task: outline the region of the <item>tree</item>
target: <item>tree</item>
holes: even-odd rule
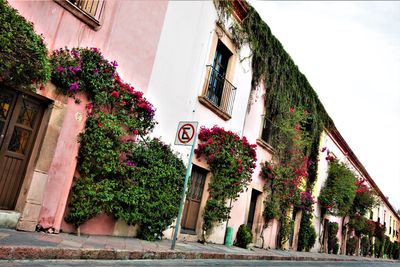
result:
[[[348,215],[352,207],[356,194],[356,178],[353,172],[344,164],[336,160],[332,160],[329,164],[328,177],[321,191],[320,195],[318,199],[322,209],[323,213],[328,213],[337,216],[344,217]]]
[[[355,199],[357,186],[356,185],[357,180],[354,174],[345,164],[341,163],[335,159],[328,157],[329,163],[328,175],[327,179],[318,199],[321,207],[321,220],[323,220],[324,215],[328,213],[333,215],[342,217],[342,225],[344,225],[344,220],[351,210],[354,199]],[[341,251],[344,252],[345,246],[344,248],[345,242],[342,242],[342,246]],[[346,228],[342,226],[342,235],[345,234]]]

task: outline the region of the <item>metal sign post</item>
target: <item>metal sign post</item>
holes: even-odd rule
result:
[[[178,129],[175,141],[175,145],[184,145],[186,146],[191,145],[191,150],[188,161],[188,164],[185,177],[183,190],[182,192],[178,215],[175,226],[173,238],[171,248],[173,251],[175,248],[178,232],[180,228],[181,219],[183,211],[185,201],[186,197],[186,193],[188,185],[189,177],[191,173],[192,163],[192,159],[197,138],[196,132],[198,123],[196,122],[180,122],[178,125]]]

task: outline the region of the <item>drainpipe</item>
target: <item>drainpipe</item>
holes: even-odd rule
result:
[[[229,220],[230,215],[229,217],[229,214],[226,222],[226,228],[224,238],[224,243],[227,235],[227,232]],[[232,204],[232,199],[231,197],[229,205],[229,209],[231,210]]]

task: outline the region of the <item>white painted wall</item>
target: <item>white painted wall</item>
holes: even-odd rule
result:
[[[216,28],[217,13],[212,1],[170,1],[168,6],[160,40],[146,96],[157,109],[155,118],[159,123],[155,128],[153,135],[159,137],[168,144],[174,144],[178,121],[198,121],[200,126],[210,127],[217,125],[242,135],[248,99],[250,92],[252,73],[249,59],[242,61],[249,53],[249,47],[243,47],[236,56],[236,64],[232,84],[237,87],[236,95],[231,119],[227,121],[223,120],[197,100],[202,93],[206,72],[206,65],[209,59],[213,35]],[[209,241],[222,244],[225,231],[225,225],[214,230],[214,234],[210,236]],[[180,152],[186,163],[191,148],[172,145],[173,149]]]

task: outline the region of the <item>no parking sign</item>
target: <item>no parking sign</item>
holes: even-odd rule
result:
[[[197,130],[198,122],[189,122],[181,121],[183,122],[179,122],[176,136],[174,145],[182,145],[189,146],[193,145],[195,138],[194,138],[196,134]]]
[[[179,210],[174,231],[174,234],[171,247],[172,251],[175,248],[177,237],[178,232],[180,228],[180,224],[184,205],[186,197],[186,193],[190,174],[191,173],[192,161],[196,139],[197,130],[198,122],[181,121],[178,125],[177,132],[175,140],[175,145],[192,146],[191,151],[189,156],[187,168],[184,182]]]

